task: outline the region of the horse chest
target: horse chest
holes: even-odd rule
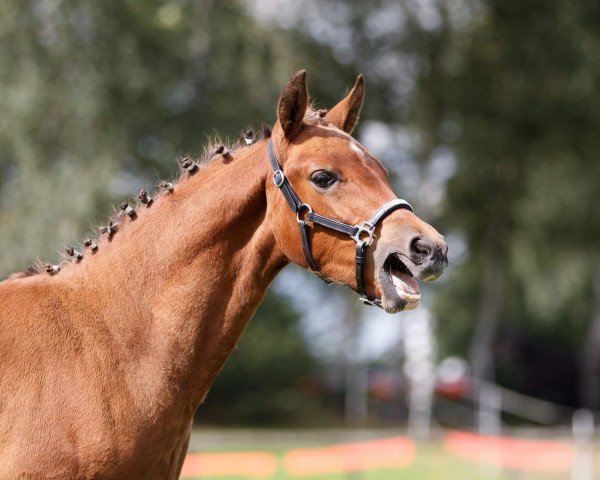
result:
[[[124,478],[134,480],[168,480],[177,479],[187,451],[190,429],[190,425],[182,424],[146,432],[142,435],[143,428],[131,426],[127,431],[117,428],[110,435],[98,433],[98,428],[90,426],[86,429],[79,429],[77,438],[70,436],[64,432],[60,435],[55,434],[51,437],[35,438],[29,434],[0,453],[0,478],[55,479],[89,480],[93,479],[120,480]]]
[[[63,368],[55,368],[52,372],[39,370],[39,380],[29,382],[19,390],[17,381],[7,382],[21,395],[9,395],[0,406],[0,478],[63,479],[166,479],[177,478],[187,447],[190,425],[186,410],[171,397],[155,403],[149,399],[156,395],[140,395],[140,385],[130,385],[121,377],[114,377],[104,383],[92,384],[84,381],[84,370],[72,365],[68,376],[62,374]],[[19,409],[28,411],[24,416],[12,415]],[[32,397],[32,402],[23,402],[24,397]],[[50,382],[49,377],[58,379]]]

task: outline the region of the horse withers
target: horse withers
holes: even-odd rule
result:
[[[435,280],[447,265],[445,242],[435,229],[415,216],[408,202],[397,199],[389,185],[385,168],[350,135],[358,120],[365,90],[361,76],[347,96],[328,112],[309,109],[304,71],[299,71],[284,88],[277,107],[277,120],[272,130],[259,139],[246,135],[246,145],[230,150],[218,145],[200,162],[187,158],[182,161],[182,175],[176,183],[163,182],[156,196],[141,191],[138,204],[126,203],[96,239],[85,240],[83,249],[68,248],[66,261],[31,274],[15,274],[0,284],[0,478],[5,479],[172,479],[177,478],[186,454],[193,414],[235,345],[273,278],[289,262],[314,270],[323,279],[344,284],[358,291],[366,303],[376,304],[391,313],[417,307],[420,295],[417,280]]]

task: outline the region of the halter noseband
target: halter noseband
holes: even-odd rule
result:
[[[276,187],[281,190],[291,210],[296,214],[300,232],[304,256],[308,265],[313,272],[320,273],[311,253],[308,232],[308,223],[313,223],[338,232],[346,234],[356,242],[356,256],[355,254],[357,292],[359,293],[361,302],[368,305],[382,307],[380,300],[368,296],[364,287],[363,268],[367,247],[371,245],[377,223],[390,213],[398,209],[407,209],[413,212],[413,208],[406,200],[396,199],[389,201],[380,207],[369,220],[360,225],[351,225],[314,213],[310,206],[302,202],[292,188],[282,169],[274,153],[272,140],[269,140],[268,145],[269,160],[273,171],[273,181]],[[306,212],[305,219],[301,217]]]

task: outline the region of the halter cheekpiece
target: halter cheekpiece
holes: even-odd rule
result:
[[[320,272],[311,253],[308,232],[308,226],[311,222],[341,233],[348,234],[356,243],[356,253],[355,258],[357,291],[360,295],[360,299],[364,304],[382,307],[380,300],[368,296],[364,287],[363,268],[367,247],[371,245],[377,223],[390,213],[399,209],[406,209],[413,212],[413,208],[407,201],[400,199],[395,199],[385,203],[375,212],[369,220],[360,225],[351,225],[314,213],[311,207],[307,204],[302,202],[292,188],[275,155],[272,140],[269,140],[268,145],[269,160],[273,171],[273,182],[282,192],[292,212],[296,213],[302,244],[304,256],[308,265],[313,272]]]

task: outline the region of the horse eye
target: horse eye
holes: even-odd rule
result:
[[[317,187],[322,188],[327,188],[334,184],[337,180],[337,176],[330,172],[323,170],[318,170],[311,175],[311,180]]]

